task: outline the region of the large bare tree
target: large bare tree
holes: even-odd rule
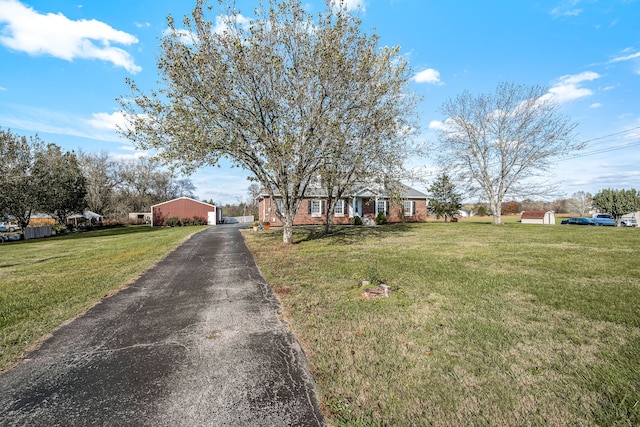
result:
[[[570,207],[572,210],[572,212],[577,212],[580,216],[584,216],[587,211],[592,208],[593,200],[593,196],[589,192],[579,191],[572,195],[572,197],[570,200]]]
[[[89,211],[95,212],[104,215],[108,213],[110,208],[110,203],[115,192],[117,181],[115,176],[116,162],[110,158],[107,152],[103,151],[98,153],[79,152],[78,157],[78,161],[86,180],[87,193],[85,197],[86,206]]]
[[[249,21],[241,15],[234,2],[228,3],[214,26],[208,16],[214,10],[205,0],[198,0],[191,17],[185,17],[182,29],[169,17],[169,30],[162,41],[159,67],[163,84],[161,88],[146,94],[131,81],[132,96],[122,97],[121,104],[130,117],[130,126],[122,132],[141,147],[156,150],[158,157],[191,170],[206,164],[215,165],[223,157],[250,171],[266,192],[283,200],[282,209],[275,212],[284,225],[283,242],[291,243],[293,220],[308,187],[331,156],[337,157],[335,144],[353,144],[353,132],[346,132],[344,127],[355,116],[360,130],[367,128],[383,134],[399,131],[404,124],[402,117],[395,121],[380,117],[381,107],[392,107],[393,114],[401,111],[396,105],[407,105],[401,91],[408,78],[406,63],[396,49],[378,47],[376,36],[364,34],[360,29],[360,22],[330,0],[326,1],[326,11],[315,18],[305,12],[300,0],[267,1],[255,10],[255,18]],[[363,107],[365,113],[350,114]]]
[[[485,93],[475,96],[467,91],[444,103],[441,110],[447,118],[440,132],[439,163],[451,173],[457,172],[461,180],[467,184],[470,195],[476,194],[489,201],[495,224],[501,224],[501,205],[505,197],[543,196],[552,194],[557,188],[545,180],[543,174],[552,166],[555,159],[582,148],[582,144],[575,141],[574,130],[577,125],[559,112],[559,105],[548,93],[547,88],[540,86],[527,86],[504,82],[498,85],[495,93]]]

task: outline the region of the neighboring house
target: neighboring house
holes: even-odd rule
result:
[[[32,214],[29,223],[29,227],[51,226],[55,225],[56,221],[51,215],[47,214],[37,213],[39,214]]]
[[[214,205],[199,201],[186,197],[182,197],[151,206],[151,226],[163,226],[168,218],[176,217],[181,220],[184,219],[200,218],[206,220],[208,225],[213,225],[221,223],[222,215],[222,210],[218,208]]]
[[[404,186],[400,203],[396,205],[390,205],[389,197],[385,191],[376,191],[372,187],[364,186],[354,191],[349,192],[336,202],[333,219],[333,224],[351,224],[352,218],[358,216],[362,218],[365,225],[375,223],[375,217],[382,211],[387,217],[387,222],[427,222],[427,195],[410,187]],[[307,190],[307,196],[302,202],[294,219],[294,225],[318,225],[326,223],[327,195],[325,190],[318,188],[312,188]],[[261,194],[259,199],[258,219],[263,222],[267,221],[276,226],[282,225],[275,212],[277,208],[281,207],[282,200],[276,195],[274,201],[268,194]]]
[[[71,215],[67,217],[67,223],[71,224],[77,228],[79,223],[89,223],[92,225],[101,224],[105,218],[103,216],[91,211],[86,210],[81,214],[77,214]]]
[[[556,221],[555,218],[555,214],[553,211],[535,210],[531,210],[527,211],[523,211],[521,215],[521,223],[526,224],[540,224],[555,225]]]

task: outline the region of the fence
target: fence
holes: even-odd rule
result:
[[[224,223],[228,224],[243,223],[251,223],[255,220],[253,216],[247,216],[229,217],[225,217],[227,216],[223,217],[224,221]]]
[[[51,226],[41,226],[37,227],[28,227],[24,229],[24,240],[30,239],[48,237],[52,235],[53,231]]]

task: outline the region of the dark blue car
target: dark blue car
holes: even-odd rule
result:
[[[561,221],[561,224],[578,225],[593,225],[592,221],[588,218],[580,217],[571,217],[573,218],[566,219]]]

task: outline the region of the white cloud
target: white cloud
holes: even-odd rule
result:
[[[103,130],[111,130],[116,131],[118,127],[125,128],[128,122],[124,113],[120,111],[109,114],[109,113],[92,113],[92,119],[88,119],[87,122],[90,126],[96,129]]]
[[[429,124],[427,129],[442,130],[446,129],[446,125],[444,122],[437,120],[432,120]]]
[[[178,40],[182,43],[186,45],[191,45],[199,39],[196,34],[187,30],[182,30],[184,29],[172,31],[171,29],[165,29],[163,32],[163,36],[167,37],[171,35],[172,33],[177,36]]]
[[[414,81],[418,83],[429,83],[439,85],[443,84],[440,79],[440,74],[436,69],[429,68],[417,73],[413,78]]]
[[[128,145],[124,145],[126,146],[121,146],[120,149],[124,151],[134,151],[132,152],[138,151],[134,146]]]
[[[0,91],[6,91],[7,89],[8,88],[2,87],[0,87]]]
[[[553,87],[550,88],[548,96],[553,97],[557,102],[562,103],[589,96],[593,94],[593,91],[587,88],[581,87],[582,82],[592,81],[601,77],[598,73],[588,71],[574,75],[567,75],[560,77]]]
[[[220,15],[216,17],[216,21],[212,31],[217,34],[220,34],[224,32],[229,28],[228,24],[230,20],[235,20],[237,25],[244,29],[248,29],[250,23],[250,19],[245,17],[240,14],[236,14],[238,15],[228,16]]]
[[[358,11],[365,12],[366,10],[364,0],[332,0],[331,3],[332,7],[336,8],[340,8],[348,11],[352,11],[356,10]]]
[[[148,22],[141,23],[139,22],[135,22],[134,25],[138,28],[150,28],[151,26],[152,25]]]
[[[554,17],[565,16],[576,16],[580,15],[583,11],[583,9],[577,7],[581,0],[566,0],[553,9],[552,8],[551,13]]]
[[[26,130],[32,132],[71,136],[106,142],[122,142],[127,140],[116,131],[115,125],[125,123],[124,114],[119,112],[111,114],[103,113],[93,114],[91,118],[62,110],[51,110],[16,104],[11,104],[12,114],[0,114],[0,124],[7,127]]]
[[[137,159],[149,157],[149,152],[145,150],[138,150],[132,146],[123,146],[119,149],[128,153],[120,153],[110,152],[111,157],[116,160],[137,160]]]
[[[601,103],[594,103],[590,105],[589,108],[599,108],[603,106]]]
[[[0,38],[0,43],[14,50],[25,52],[31,55],[49,55],[69,61],[76,58],[105,60],[132,73],[140,72],[142,68],[135,64],[134,58],[126,51],[110,44],[132,45],[138,42],[136,37],[125,32],[117,30],[102,22],[95,20],[71,20],[59,13],[55,14],[51,13],[41,14],[15,0],[0,0],[0,25],[4,24]]]
[[[640,52],[627,53],[633,50],[629,48],[622,51],[623,55],[618,56],[611,59],[608,63],[610,64],[629,61],[633,61],[636,65],[633,72],[636,74],[640,74],[640,65],[636,64],[640,64]]]
[[[619,62],[626,61],[634,59],[640,59],[640,52],[636,52],[628,55],[620,56],[616,57],[611,60],[610,63],[614,63]]]

